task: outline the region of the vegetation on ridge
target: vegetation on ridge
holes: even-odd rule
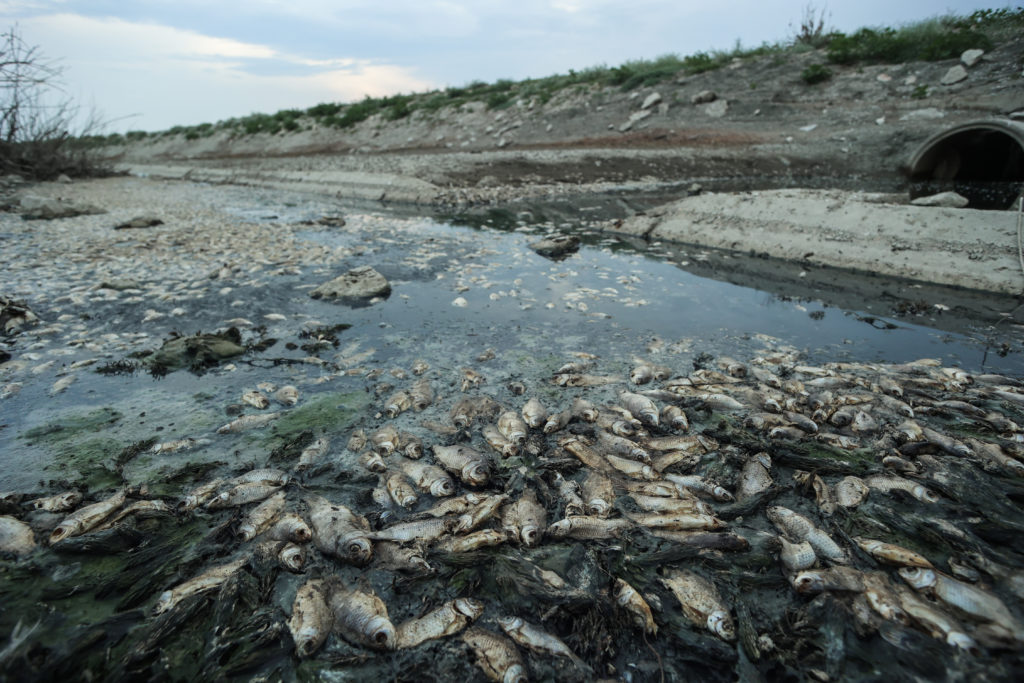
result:
[[[769,55],[782,62],[790,55],[821,49],[828,62],[843,66],[879,63],[897,64],[912,61],[936,61],[956,58],[967,48],[991,49],[998,43],[1019,36],[1024,28],[1024,7],[978,10],[969,15],[947,15],[897,27],[863,28],[849,35],[827,30],[824,15],[809,7],[794,37],[784,41],[746,49],[738,44],[730,51],[699,52],[683,57],[672,54],[649,60],[630,61],[615,67],[601,66],[545,77],[519,81],[501,80],[491,83],[476,81],[463,86],[421,93],[370,98],[350,104],[322,103],[304,110],[286,109],[273,114],[257,114],[194,126],[177,126],[157,134],[139,131],[92,138],[96,144],[119,144],[148,138],[182,135],[190,141],[228,130],[233,135],[278,134],[316,127],[346,129],[378,114],[385,121],[401,120],[417,112],[429,113],[478,101],[491,110],[505,108],[517,100],[545,103],[558,93],[570,89],[581,92],[603,88],[617,88],[626,91],[720,68],[739,60],[743,61]],[[829,79],[833,72],[822,64],[814,64],[797,74],[808,86]]]

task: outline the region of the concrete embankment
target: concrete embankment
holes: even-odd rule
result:
[[[837,191],[781,190],[726,194],[706,194],[682,199],[618,223],[613,230],[651,240],[665,240],[749,252],[816,265],[827,265],[922,281],[1014,295],[1024,293],[1024,277],[1018,255],[1017,212],[910,206],[896,195],[870,195]]]

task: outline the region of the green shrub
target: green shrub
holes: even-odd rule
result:
[[[837,34],[828,42],[828,58],[830,62],[848,65],[859,63],[886,63],[895,64],[918,60],[931,61],[956,58],[966,49],[976,48],[990,50],[993,44],[985,34],[971,28],[958,28],[947,20],[930,20],[899,29],[887,28],[877,29],[863,28],[851,35]]]
[[[802,71],[801,78],[806,84],[811,85],[823,82],[829,80],[833,75],[832,71],[822,64],[811,64]]]
[[[912,91],[911,96],[914,99],[925,99],[928,95],[928,87],[923,84],[919,85]]]

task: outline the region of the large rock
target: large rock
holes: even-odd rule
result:
[[[116,226],[114,230],[132,229],[152,227],[163,224],[162,219],[154,216],[138,216]]]
[[[107,212],[93,205],[76,203],[68,200],[55,199],[30,195],[20,197],[19,208],[22,218],[26,220],[46,220],[71,217],[82,215],[102,214]]]
[[[628,120],[619,126],[619,132],[625,132],[631,129],[636,123],[645,119],[651,116],[652,112],[646,109],[642,109],[631,114]]]
[[[950,85],[958,83],[968,78],[968,72],[964,66],[959,64],[950,68],[941,80],[941,85]]]
[[[642,109],[648,109],[661,102],[662,101],[662,97],[658,91],[647,96],[641,106]]]
[[[570,235],[554,235],[530,244],[530,248],[540,255],[556,260],[564,258],[579,250],[580,240],[578,237]]]
[[[714,118],[721,118],[727,113],[728,105],[728,101],[724,99],[717,99],[703,106],[704,113],[708,116]]]
[[[704,90],[691,97],[691,103],[695,104],[699,104],[712,102],[717,99],[716,93],[710,90]]]
[[[963,65],[968,68],[973,67],[980,59],[984,54],[984,50],[978,49],[970,49],[963,52],[960,59]]]
[[[917,198],[911,201],[911,204],[918,206],[956,208],[965,208],[968,204],[970,200],[955,192],[950,191]]]
[[[315,299],[325,298],[352,303],[363,303],[375,297],[387,297],[391,291],[390,284],[382,275],[370,266],[361,266],[319,286],[310,292],[310,296]]]

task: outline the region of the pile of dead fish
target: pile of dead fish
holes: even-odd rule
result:
[[[423,648],[457,635],[481,671],[494,681],[526,680],[541,661],[562,675],[582,679],[624,674],[615,640],[588,642],[554,614],[586,604],[654,649],[689,630],[713,660],[759,662],[763,672],[804,671],[823,681],[843,670],[823,645],[807,659],[803,633],[826,626],[814,621],[827,604],[859,637],[911,644],[931,639],[949,661],[1017,653],[1024,642],[1022,552],[1011,545],[1024,528],[1018,505],[1024,501],[1024,410],[1024,385],[1008,377],[970,374],[927,360],[901,365],[835,364],[805,367],[794,353],[769,352],[744,364],[727,358],[693,371],[637,360],[628,376],[600,374],[600,360],[583,353],[533,388],[471,367],[445,377],[421,363],[391,374],[406,385],[377,384],[378,407],[358,430],[310,435],[287,468],[262,467],[205,481],[174,501],[147,499],[145,484],[101,495],[66,492],[28,501],[5,493],[0,524],[0,550],[28,559],[144,518],[203,517],[235,539],[192,576],[151,595],[149,620],[206,599],[246,568],[273,562],[286,571],[310,574],[294,593],[287,623],[297,659],[322,656],[332,635],[364,653]],[[472,566],[477,576],[506,571],[497,559],[506,548],[520,559],[519,570],[553,608],[545,613],[517,611],[514,603],[474,594],[472,581],[451,598],[451,567]],[[168,457],[273,425],[280,412],[253,412],[208,433],[155,444],[151,453]],[[557,546],[605,552],[602,578],[583,581],[568,567],[561,573],[543,567],[543,548]],[[241,397],[255,411],[265,411],[273,399],[286,408],[301,401],[297,390],[263,385]],[[19,519],[27,508],[70,512],[49,532],[48,549],[37,548],[36,530]],[[361,573],[372,569],[390,573],[406,587],[384,602]],[[777,587],[778,607],[742,599],[746,586]],[[445,583],[424,599],[411,586]],[[662,667],[681,654],[675,645],[662,651]],[[392,621],[393,612],[415,615]]]

